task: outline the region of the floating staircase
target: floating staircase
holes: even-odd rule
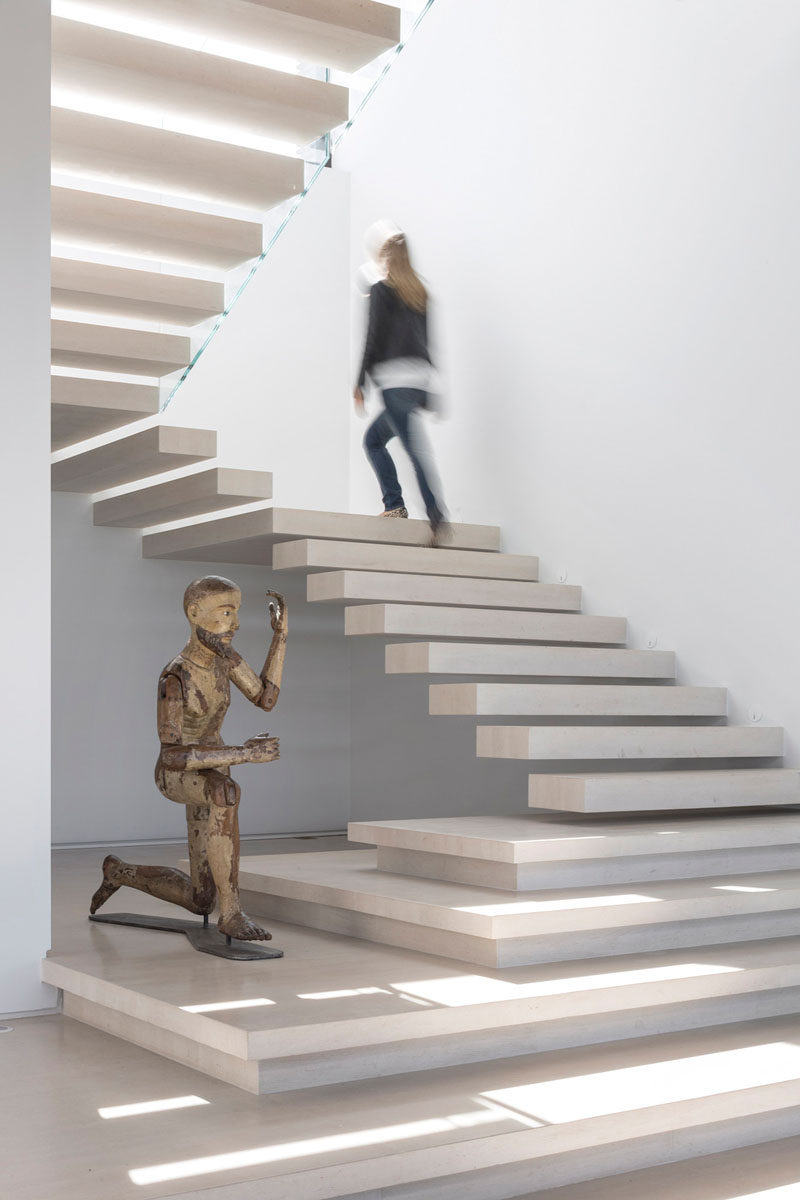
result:
[[[235,141],[234,125],[252,139],[312,141],[343,117],[345,97],[335,84],[230,60],[222,42],[352,71],[398,41],[399,13],[387,5],[359,0],[84,0],[85,21],[55,20],[54,163],[61,173],[54,189],[53,488],[86,494],[128,488],[94,500],[94,524],[143,529],[143,559],[253,565],[306,574],[308,602],[343,607],[343,636],[384,640],[387,675],[420,675],[419,702],[435,721],[476,718],[476,758],[529,760],[528,815],[507,816],[501,799],[487,796],[487,816],[353,822],[349,837],[367,850],[245,857],[241,877],[251,909],[267,917],[287,955],[279,964],[229,964],[155,942],[147,931],[120,930],[128,955],[100,964],[88,951],[51,954],[42,977],[64,992],[64,1013],[259,1095],[329,1085],[327,1120],[363,1131],[321,1168],[274,1167],[277,1195],[495,1200],[796,1134],[800,1129],[800,1060],[793,1017],[800,1004],[800,772],[781,767],[782,729],[727,726],[725,688],[678,685],[672,652],[627,648],[625,618],[582,613],[580,588],[539,582],[535,556],[502,553],[498,528],[457,524],[448,547],[430,548],[426,523],[271,507],[272,475],[218,465],[214,431],[130,425],[158,411],[160,390],[192,361],[200,327],[225,309],[224,272],[247,264],[262,250],[264,211],[297,195],[306,183],[302,157]],[[131,18],[169,26],[165,41],[124,32]],[[79,82],[95,102],[71,108],[68,96]],[[182,32],[206,45],[196,53],[174,43]],[[257,1162],[233,1184],[261,1178]],[[348,1085],[370,1080],[366,1102]],[[213,515],[257,502],[257,510]]]

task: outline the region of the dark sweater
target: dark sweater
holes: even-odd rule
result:
[[[431,362],[428,345],[427,313],[414,310],[407,306],[392,287],[383,281],[378,281],[370,290],[369,316],[363,357],[357,383],[357,387],[363,387],[366,377],[378,363],[397,358],[413,358]]]

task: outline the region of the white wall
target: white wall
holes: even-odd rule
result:
[[[6,432],[0,447],[0,500],[4,515],[1,538],[6,597],[2,662],[4,755],[3,777],[5,833],[0,844],[0,894],[3,915],[2,964],[0,968],[0,1014],[52,1007],[56,993],[39,982],[40,961],[50,946],[49,833],[50,829],[49,608],[49,115],[49,5],[42,0],[5,0],[2,11],[3,35],[0,39],[0,145],[3,165],[0,192],[0,260],[3,270],[0,316]]]
[[[54,843],[107,843],[180,837],[185,834],[185,810],[165,799],[154,786],[153,771],[158,749],[156,726],[156,686],[161,669],[184,645],[189,631],[182,609],[182,595],[190,580],[209,573],[225,574],[243,587],[243,604],[236,648],[259,672],[269,645],[264,592],[271,586],[285,593],[289,609],[290,631],[283,690],[276,710],[268,715],[250,705],[235,689],[223,737],[232,744],[266,730],[281,738],[281,761],[233,771],[244,790],[239,819],[243,835],[341,829],[347,821],[349,788],[349,715],[347,699],[348,664],[340,611],[306,604],[304,578],[253,566],[140,560],[138,531],[93,527],[88,498],[55,493],[53,508],[54,559],[53,654],[54,687],[53,734],[55,768],[53,836]]]
[[[343,511],[348,507],[347,418],[349,391],[348,178],[324,170],[230,314],[166,410],[165,419],[169,424],[188,424],[220,430],[219,449],[224,465],[274,471],[274,501],[281,506]]]
[[[277,578],[263,568],[223,564],[141,561],[137,531],[92,527],[89,498],[54,494],[54,843],[119,842],[183,836],[184,810],[165,801],[152,782],[156,753],[155,688],[160,669],[185,643],[187,629],[180,602],[188,581],[207,572],[230,576],[244,588],[243,619],[236,646],[259,671],[265,654],[263,592],[269,586],[285,587],[292,611],[284,693],[275,714],[261,714],[235,693],[224,734],[230,743],[268,728],[283,739],[280,763],[236,774],[243,787],[242,833],[259,834],[344,828],[347,818],[349,790],[349,715],[346,680],[348,662],[340,612],[305,604],[305,583],[298,577]],[[221,465],[273,471],[275,504],[292,507],[346,510],[348,481],[349,277],[348,179],[324,171],[164,415],[166,424],[217,428]]]
[[[800,177],[798,145],[800,7],[792,0],[691,0],[507,0],[495,7],[475,0],[439,0],[336,156],[335,167],[350,173],[353,239],[351,270],[362,260],[361,233],[377,217],[390,216],[405,228],[439,306],[453,419],[433,431],[448,501],[455,517],[500,522],[508,550],[540,553],[543,577],[584,584],[586,610],[629,616],[632,644],[677,649],[682,682],[729,685],[732,718],[746,721],[751,707],[789,730],[789,763],[800,762],[799,650],[795,629],[800,566],[794,534],[800,497],[796,450],[800,437],[798,312]],[[362,431],[353,421],[351,501],[354,510],[374,508],[378,492],[358,445]]]

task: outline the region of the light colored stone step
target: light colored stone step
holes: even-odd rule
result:
[[[272,492],[272,473],[216,467],[208,470],[174,479],[95,503],[93,507],[93,520],[95,525],[145,527],[271,498]]]
[[[216,453],[216,432],[159,425],[152,427],[62,459],[52,464],[51,481],[54,490],[90,493],[107,489],[214,457]]]
[[[349,823],[348,834],[352,841],[377,846],[377,868],[393,873],[415,875],[508,890],[541,890],[696,877],[707,875],[789,870],[800,864],[800,813],[747,813],[731,817],[690,813],[676,818],[634,815],[623,819],[565,816],[542,813],[519,816],[456,817]]]
[[[396,7],[375,2],[365,5],[362,0],[294,0],[290,3],[268,3],[263,0],[216,0],[198,5],[197,0],[82,0],[82,8],[90,18],[96,12],[101,15],[111,14],[117,20],[128,18],[165,25],[183,35],[190,35],[200,43],[210,39],[242,45],[272,55],[354,72],[398,42],[400,37],[400,17]]]
[[[759,1145],[748,1145],[717,1153],[702,1154],[697,1157],[553,1188],[525,1192],[513,1200],[643,1200],[730,1200],[795,1200],[800,1193],[800,1141],[796,1137],[768,1141]]]
[[[507,640],[512,639],[527,642],[600,643],[617,644],[625,642],[627,627],[625,618],[548,613],[389,604],[365,605],[345,609],[345,634],[349,636],[366,636],[457,637]]]
[[[53,375],[51,379],[51,449],[56,450],[88,439],[157,413],[159,408],[159,392],[157,387],[141,384],[110,382],[89,378]]]
[[[557,891],[515,893],[442,881],[394,875],[378,870],[374,851],[349,851],[331,853],[253,857],[242,861],[241,886],[254,894],[249,906],[268,917],[494,967],[516,966],[534,963],[746,940],[800,934],[800,873],[747,874],[745,890],[736,876],[659,881],[625,891],[613,886]]]
[[[429,685],[429,712],[435,715],[523,715],[557,717],[660,717],[670,716],[718,717],[727,715],[727,693],[726,688],[613,684],[609,685],[552,683],[540,684],[502,683],[449,683]]]
[[[140,258],[227,270],[240,265],[261,253],[263,242],[263,228],[260,223],[194,211],[174,199],[172,204],[126,199],[96,191],[56,186],[51,189],[51,221],[54,244],[67,249],[74,247],[103,251]]]
[[[302,147],[348,119],[348,89],[322,81],[253,65],[244,62],[57,17],[53,21],[53,84],[56,96],[61,90],[98,93],[118,104],[147,108],[157,94],[159,112],[172,119],[185,118],[255,135],[279,139]]]
[[[534,557],[454,549],[444,549],[360,542],[304,539],[299,541],[280,543],[273,551],[273,569],[278,570],[310,570],[351,569],[369,571],[396,571],[430,575],[445,575],[453,577],[475,577],[498,580],[535,580],[538,572],[538,559]]]
[[[310,602],[341,603],[387,601],[531,609],[536,610],[579,611],[582,591],[578,586],[472,578],[461,579],[448,576],[430,576],[369,571],[345,571],[320,572],[309,576],[307,582],[307,597]]]
[[[62,108],[54,107],[51,115],[52,161],[55,171],[88,175],[126,185],[263,211],[303,191],[304,166],[301,159],[232,145],[204,138]]]
[[[156,377],[167,375],[188,365],[191,360],[190,338],[184,336],[105,325],[56,319],[51,321],[51,362],[56,366]]]
[[[775,939],[707,948],[691,963],[684,953],[672,951],[465,975],[460,965],[422,955],[372,948],[363,942],[284,927],[273,931],[287,956],[266,981],[259,971],[224,973],[211,964],[196,972],[177,946],[170,963],[166,952],[151,955],[149,972],[136,971],[121,959],[99,962],[97,954],[53,954],[42,963],[44,980],[64,990],[64,1013],[254,1093],[265,1094],[523,1055],[591,1044],[626,1035],[631,1013],[636,1012],[638,1037],[788,1012],[800,996],[800,942],[796,939]],[[116,931],[139,962],[129,934]]]
[[[224,288],[223,283],[168,273],[125,268],[64,257],[53,257],[51,261],[51,303],[60,310],[107,315],[112,318],[138,319],[177,325],[193,326],[222,312],[224,305]]]
[[[580,812],[623,812],[693,808],[709,809],[800,804],[800,771],[780,768],[701,771],[613,773],[590,775],[530,775],[529,780],[529,803],[531,807]]]
[[[391,674],[503,675],[536,677],[646,679],[675,679],[675,655],[672,651],[536,646],[456,642],[417,642],[386,645],[386,673]]]
[[[663,759],[777,757],[783,754],[783,730],[778,727],[738,726],[520,726],[485,726],[477,728],[477,753],[479,757],[549,760],[572,759],[626,759],[630,760]]]
[[[389,545],[425,546],[431,534],[427,522],[419,520],[388,520],[381,517],[296,509],[273,508],[231,516],[145,537],[142,543],[143,556],[147,558],[165,558],[270,565],[275,542],[308,538],[324,538],[382,543]],[[495,526],[455,525],[453,546],[457,548],[491,551],[499,550],[499,528]]]

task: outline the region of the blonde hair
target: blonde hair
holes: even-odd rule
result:
[[[394,289],[405,305],[418,312],[425,312],[428,301],[428,293],[422,281],[412,267],[405,235],[401,232],[390,237],[383,243],[379,256],[386,266],[386,283]]]

